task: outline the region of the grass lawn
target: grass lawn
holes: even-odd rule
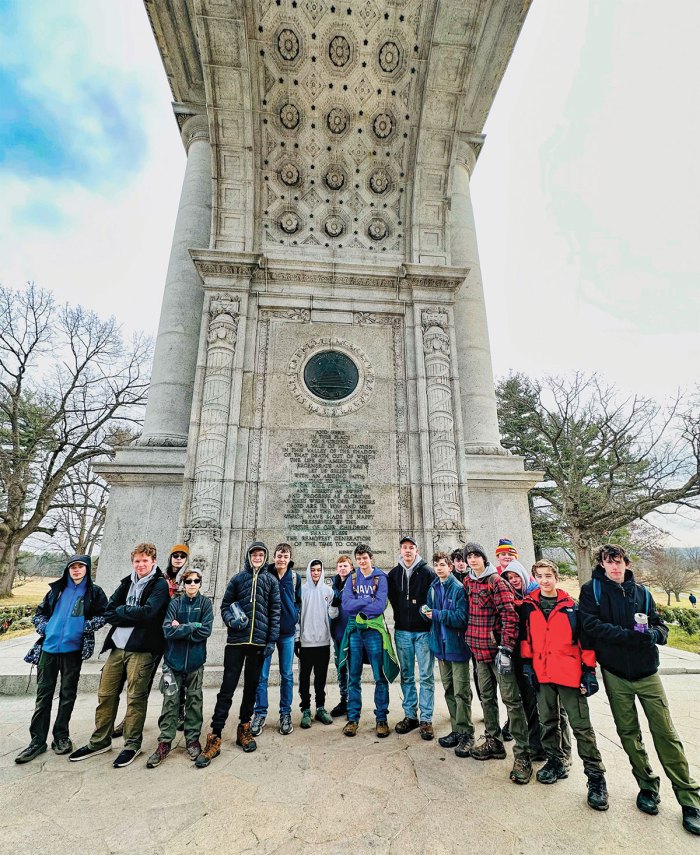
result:
[[[9,606],[38,605],[43,599],[48,590],[48,584],[56,579],[49,577],[39,577],[29,577],[24,583],[13,588],[12,597],[4,597],[0,598],[0,606]]]
[[[668,645],[677,648],[700,654],[700,634],[688,635],[681,627],[670,625],[669,630]]]

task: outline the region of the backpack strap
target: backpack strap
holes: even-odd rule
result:
[[[354,596],[357,596],[356,577],[356,571],[353,571],[351,575],[351,581],[353,593]],[[372,598],[376,599],[377,592],[378,588],[378,577],[374,575],[373,580]]]
[[[600,600],[601,584],[599,578],[594,578],[592,581],[594,598],[595,598],[596,605],[600,606]]]

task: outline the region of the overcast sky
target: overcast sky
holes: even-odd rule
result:
[[[471,180],[496,376],[518,369],[536,375],[577,369],[597,370],[625,388],[662,398],[696,382],[700,360],[700,158],[700,100],[697,94],[700,3],[692,0],[618,0],[535,0],[486,126],[487,141]],[[65,298],[115,316],[127,326],[155,333],[185,158],[170,107],[171,95],[141,0],[0,0],[0,283],[17,287],[29,279]],[[700,542],[697,522],[675,528],[687,542]]]

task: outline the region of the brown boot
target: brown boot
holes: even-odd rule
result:
[[[247,753],[255,751],[257,747],[256,741],[252,734],[250,721],[243,723],[239,723],[237,730],[236,744],[242,747],[243,751]]]
[[[200,753],[195,762],[195,767],[202,768],[207,767],[211,762],[211,760],[219,756],[221,747],[221,737],[209,732],[207,736],[206,744],[204,750]]]

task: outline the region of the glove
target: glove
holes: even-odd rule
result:
[[[539,690],[539,684],[531,661],[524,661],[522,667],[524,680],[531,689],[535,691]]]
[[[298,659],[300,655],[301,645],[300,641],[295,641],[294,644],[294,654]]]
[[[195,629],[198,629],[202,627],[202,623],[200,622],[194,622],[190,625]]]
[[[581,679],[580,687],[585,696],[589,697],[598,692],[599,686],[596,675],[594,670],[587,670],[583,672]]]
[[[266,658],[271,657],[275,649],[276,645],[273,641],[272,643],[268,643],[265,647],[264,652],[264,654]]]
[[[512,650],[506,647],[500,646],[494,662],[496,668],[499,674],[503,676],[508,676],[513,673],[512,658]]]

